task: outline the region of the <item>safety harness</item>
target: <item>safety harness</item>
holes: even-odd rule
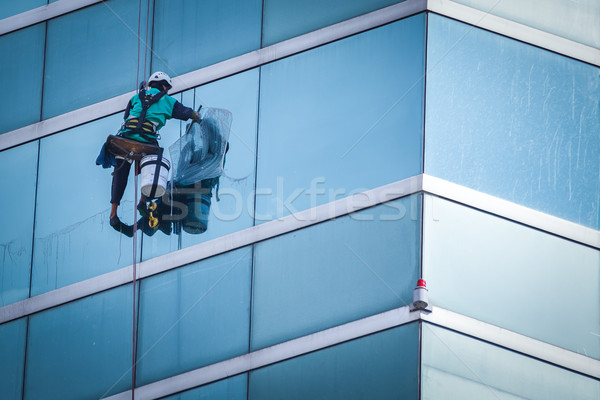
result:
[[[146,114],[149,107],[156,103],[164,96],[163,92],[158,93],[155,95],[146,94],[145,88],[141,87],[138,95],[142,105],[142,110],[140,116],[127,119],[122,126],[122,130],[125,129],[129,130],[122,135],[126,137],[132,134],[137,134],[145,140],[149,142],[154,142],[157,140],[158,136],[155,131],[155,125],[150,121],[146,120]]]

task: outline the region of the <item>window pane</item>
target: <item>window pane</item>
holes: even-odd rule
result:
[[[40,121],[40,116],[42,79],[44,52],[45,25],[41,23],[0,37],[0,54],[4,55],[0,64],[0,85],[6,94],[0,98],[0,108],[5,111],[0,121],[0,134]],[[21,2],[9,2],[17,4]]]
[[[146,279],[142,282],[140,304],[140,324],[138,350],[137,384],[141,385],[243,354],[248,352],[251,267],[252,249],[248,247],[205,260]]]
[[[61,399],[59,400],[105,397],[129,389],[131,385],[132,330],[132,285],[127,285],[31,316],[30,321],[26,374],[25,399]]]
[[[262,0],[229,0],[194,2],[182,0],[156,0],[156,15],[154,23],[154,36],[152,65],[154,69],[161,70],[173,75],[179,75],[197,69],[255,50],[260,47]]]
[[[464,4],[486,12],[567,38],[593,47],[600,48],[600,32],[598,28],[600,24],[600,3],[596,0],[579,0],[575,1],[555,0],[545,0],[542,12],[539,7],[539,2],[532,0],[504,0],[500,2],[493,0],[454,0],[458,3]]]
[[[0,19],[6,18],[41,6],[48,4],[46,0],[20,0],[18,1],[5,1],[2,3],[2,7],[0,7]]]
[[[599,229],[600,189],[600,152],[598,106],[600,95],[599,68],[446,18],[431,13],[429,17],[425,173],[429,174],[590,227]]]
[[[258,349],[408,304],[412,301],[412,292],[419,276],[420,210],[420,195],[406,198],[280,236],[255,245],[255,264],[253,293],[252,350]]]
[[[366,1],[362,0],[309,0],[300,2],[293,0],[265,0],[263,36],[263,46],[265,46],[309,32],[366,13],[400,2],[402,0],[372,0]]]
[[[32,294],[35,295],[127,266],[133,263],[132,240],[116,231],[109,225],[111,182],[111,170],[95,165],[96,157],[108,134],[115,133],[122,121],[122,115],[115,115],[42,139],[40,146],[40,157],[33,265]],[[126,192],[119,208],[119,216],[124,223],[133,224],[134,198],[133,170],[131,171]]]
[[[233,117],[229,141],[230,146],[225,159],[224,172],[218,181],[218,185],[206,185],[208,181],[201,181],[189,188],[179,188],[180,195],[173,197],[173,215],[174,223],[169,237],[165,232],[157,231],[150,236],[144,236],[144,260],[253,226],[256,147],[257,109],[258,97],[258,68],[214,82],[184,93],[182,101],[184,105],[197,108],[202,104],[204,108],[221,108],[229,110]],[[161,145],[167,149],[181,134],[185,134],[187,123],[169,122],[161,131],[162,138]],[[201,200],[202,190],[210,193],[208,207],[203,209]],[[170,204],[171,198],[167,196],[161,199],[166,204]],[[207,230],[197,228],[201,223]],[[166,218],[166,227],[171,226]],[[169,133],[163,133],[167,128]]]
[[[600,360],[600,340],[594,333],[600,332],[600,251],[497,217],[435,197],[426,196],[424,218],[423,275],[428,284],[430,299],[433,304]],[[577,312],[573,311],[572,297],[577,296]]]
[[[596,380],[484,342],[452,331],[424,323],[422,333],[422,365],[421,382],[422,396],[423,400],[446,398],[452,392],[452,398],[463,399],[531,399],[548,400],[569,399],[594,400],[600,398],[600,382]]]
[[[0,186],[8,191],[8,195],[4,197],[4,208],[7,212],[3,213],[0,231],[0,249],[1,253],[0,272],[0,307],[27,298],[29,294],[29,286],[31,267],[31,259],[35,201],[35,192],[37,169],[38,142],[32,142],[0,153],[0,170],[4,172],[0,173]]]
[[[223,380],[195,389],[172,396],[163,399],[165,400],[197,400],[201,399],[220,400],[247,400],[247,374],[242,374],[234,377]]]
[[[357,192],[382,185],[415,175],[421,172],[425,16],[421,14],[398,22],[266,65],[261,68],[261,91],[257,188],[258,188],[256,222],[273,219]]]
[[[47,118],[110,98],[136,88],[136,75],[138,44],[137,33],[139,11],[138,2],[126,0],[113,0],[93,6],[50,20],[48,24],[47,52],[45,69],[43,117]],[[146,11],[142,10],[141,26],[145,28]],[[140,62],[143,66],[143,53]]]
[[[22,399],[23,377],[23,372],[25,357],[26,326],[27,322],[26,317],[18,320],[0,325],[0,392],[4,399]]]
[[[418,323],[413,323],[315,352],[250,372],[249,400],[275,399],[418,399]]]

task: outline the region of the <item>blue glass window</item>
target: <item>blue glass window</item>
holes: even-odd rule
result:
[[[311,0],[299,2],[294,0],[264,0],[263,46],[265,46],[333,24],[402,1],[400,0],[329,0],[325,1],[319,0]]]
[[[420,195],[406,198],[280,236],[255,245],[255,264],[253,294],[252,350],[258,349],[408,304],[412,301],[412,292],[419,276],[420,210]]]
[[[5,399],[22,399],[23,378],[25,355],[26,326],[27,322],[26,317],[18,320],[0,325],[0,392]]]
[[[11,1],[3,2],[2,6],[0,9],[0,19],[6,18],[41,6],[48,4],[46,0],[21,0],[19,1]]]
[[[144,39],[145,18],[147,14],[145,9],[140,13],[138,2],[125,0],[111,0],[48,21],[47,45],[44,84],[44,92],[43,119],[48,118],[116,96],[136,88],[136,70],[138,63],[138,40],[137,36],[138,16],[142,15],[141,25]],[[144,61],[143,49],[140,58],[140,66]]]
[[[157,0],[155,7],[154,36],[152,65],[154,69],[161,70],[173,75],[179,75],[197,69],[258,49],[260,45],[262,5],[261,0],[248,0],[244,1],[230,0],[199,2],[191,2],[183,0]]]
[[[427,64],[428,62],[425,150],[425,173],[429,174],[596,229],[600,228],[600,152],[598,106],[600,95],[599,68],[431,13],[429,19]]]
[[[600,339],[592,333],[600,331],[600,251],[528,227],[432,196],[426,196],[424,211],[423,260],[423,275],[428,284],[430,299],[433,304],[600,360]],[[572,298],[576,292],[577,312],[573,311]]]
[[[422,168],[423,83],[425,34],[425,15],[420,14],[377,29],[266,65],[261,68],[261,87],[256,212],[255,217],[258,223],[321,204],[358,192],[419,174]]]
[[[132,240],[116,231],[109,225],[112,170],[95,165],[97,155],[108,134],[114,134],[122,123],[121,114],[99,120],[41,140],[40,151],[38,186],[32,279],[32,296],[105,273],[132,264],[133,260]],[[133,170],[118,213],[124,223],[133,224],[134,198]]]
[[[137,384],[141,385],[240,355],[248,351],[249,335],[251,271],[251,248],[243,248],[146,279],[141,283],[140,304],[140,323],[139,330]]]
[[[130,284],[31,316],[29,330],[26,370],[25,398],[38,399],[62,399],[102,398],[129,389],[131,385],[132,343],[132,285]]]
[[[4,210],[0,232],[0,249],[2,253],[0,257],[0,307],[27,298],[29,294],[29,286],[31,267],[32,239],[33,235],[38,149],[38,142],[32,142],[0,153],[0,168],[3,172],[0,176],[0,187],[6,188],[10,194],[4,197]]]
[[[418,399],[418,340],[419,330],[417,322],[332,347],[250,372],[249,400],[272,399]]]
[[[462,399],[488,399],[519,398],[556,400],[567,399],[596,400],[600,395],[600,384],[597,380],[567,370],[478,340],[452,331],[424,323],[422,333],[421,398],[427,400],[446,398],[450,392],[453,398]]]
[[[4,55],[0,64],[0,84],[5,94],[0,99],[0,108],[5,111],[0,121],[0,133],[7,132],[39,121],[41,104],[42,88],[42,78],[44,59],[45,24],[39,24],[0,37],[0,54]],[[21,2],[2,2],[16,4]]]

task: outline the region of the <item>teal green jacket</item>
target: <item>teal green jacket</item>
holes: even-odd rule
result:
[[[174,118],[182,120],[186,120],[190,118],[193,112],[191,108],[184,106],[171,96],[165,94],[155,103],[150,106],[146,113],[146,120],[151,121],[156,127],[156,133],[164,126],[167,120]],[[137,93],[130,100],[125,111],[124,120],[135,117],[139,117],[142,111],[142,103]],[[126,135],[131,130],[123,128],[119,133],[129,138],[143,142],[148,142],[137,134]],[[146,89],[146,94],[153,95],[160,93],[160,89],[155,88]]]

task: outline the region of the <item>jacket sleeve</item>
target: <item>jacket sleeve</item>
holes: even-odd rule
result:
[[[173,107],[172,116],[172,118],[175,118],[181,120],[187,120],[192,116],[193,110],[193,109],[182,105],[179,101],[176,101]]]

